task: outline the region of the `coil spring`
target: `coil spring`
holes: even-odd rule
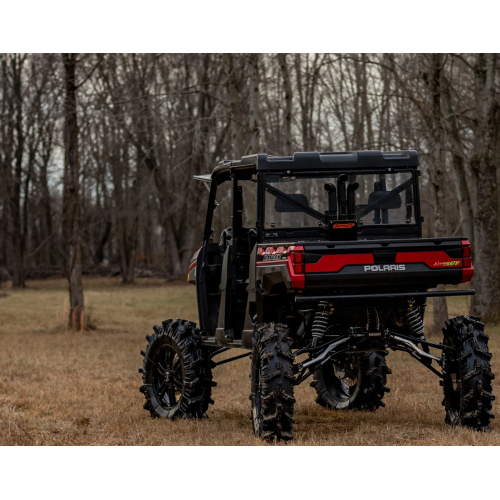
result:
[[[311,331],[313,340],[313,344],[316,345],[318,341],[323,337],[324,333],[328,327],[329,322],[328,303],[324,301],[320,301],[318,305],[318,310],[316,311]]]
[[[424,326],[423,322],[422,317],[418,308],[413,307],[408,310],[406,316],[406,320],[409,327],[412,335],[419,338],[423,337],[424,333]]]

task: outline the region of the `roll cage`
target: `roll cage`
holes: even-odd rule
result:
[[[272,192],[289,203],[300,205],[285,193],[279,193],[277,189],[271,187],[265,180],[265,173],[285,174],[304,173],[311,175],[322,175],[326,173],[371,174],[411,172],[414,189],[414,203],[415,225],[411,227],[403,224],[398,225],[358,228],[358,234],[363,239],[405,237],[422,237],[422,224],[418,179],[420,175],[417,151],[410,150],[398,152],[364,151],[321,153],[314,152],[296,153],[290,157],[275,157],[261,154],[244,157],[240,160],[221,161],[211,174],[195,176],[195,178],[211,185],[203,239],[208,241],[212,235],[212,225],[213,213],[216,206],[217,185],[233,180],[233,189],[232,220],[237,220],[238,203],[241,203],[241,197],[235,188],[239,181],[253,181],[258,183],[257,196],[256,230],[258,243],[288,241],[295,239],[317,239],[325,236],[323,231],[299,228],[294,231],[266,231],[264,227],[265,191]],[[328,223],[328,217],[308,207],[299,207],[313,217]],[[389,191],[386,197],[404,190],[405,185],[399,185],[396,190]],[[364,210],[369,212],[369,206]]]

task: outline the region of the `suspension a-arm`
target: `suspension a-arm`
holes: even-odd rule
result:
[[[388,332],[387,338],[388,342],[387,347],[395,351],[398,350],[406,352],[442,379],[443,375],[431,365],[432,361],[436,361],[440,367],[442,364],[442,359],[427,352],[417,347],[416,342],[425,346],[443,350],[448,349],[454,350],[452,348],[443,344],[437,344],[429,342],[423,339],[413,339],[405,335]]]
[[[295,386],[301,383],[305,380],[319,368],[336,356],[352,349],[355,344],[357,339],[365,337],[365,334],[350,333],[333,340],[327,344],[322,346],[315,346],[306,349],[302,349],[301,352],[309,352],[309,354],[316,351],[320,347],[324,348],[320,354],[302,363],[295,364],[295,370],[298,375],[295,381]],[[342,345],[343,349],[336,349]],[[310,372],[306,373],[307,369]]]
[[[297,374],[295,384],[296,385],[300,384],[322,366],[340,354],[347,352],[356,352],[359,343],[370,337],[367,333],[357,333],[352,331],[321,346],[310,346],[296,351],[296,355],[302,354],[306,352],[312,357],[306,361],[301,363],[297,363],[294,370]],[[418,343],[428,347],[442,350],[454,348],[440,344],[429,342],[423,339],[418,339],[386,330],[380,333],[382,342],[380,347],[407,352],[418,361],[439,377],[442,378],[442,374],[435,368],[431,365],[434,360],[440,367],[442,364],[442,358],[429,353],[417,346]],[[358,352],[366,352],[365,348]],[[318,350],[320,350],[319,354],[315,355]],[[376,350],[371,347],[370,350]]]

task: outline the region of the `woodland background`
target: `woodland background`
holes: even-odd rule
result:
[[[132,283],[137,276],[184,277],[189,259],[200,244],[207,199],[205,188],[193,180],[193,175],[210,172],[218,161],[260,152],[287,156],[295,151],[384,150],[416,149],[420,156],[424,236],[468,236],[472,243],[475,275],[472,285],[478,290],[471,303],[472,311],[487,321],[500,321],[500,241],[499,237],[500,181],[500,58],[493,54],[28,54],[0,54],[0,281],[11,279],[14,287],[26,287],[26,281],[62,273],[68,278],[70,293],[69,325],[80,330],[85,323],[82,274],[121,275],[124,284]],[[445,299],[433,301],[436,325],[447,315]]]

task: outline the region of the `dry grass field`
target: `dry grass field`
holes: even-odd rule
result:
[[[7,290],[8,297],[0,298],[0,445],[262,445],[251,432],[249,392],[249,360],[245,359],[216,368],[213,376],[218,384],[213,395],[216,404],[209,409],[209,418],[201,421],[179,421],[151,420],[142,407],[144,399],[139,391],[141,358],[139,352],[146,346],[145,335],[152,332],[151,327],[164,319],[177,317],[196,320],[195,289],[187,284],[169,284],[153,279],[138,280],[137,285],[122,287],[117,279],[85,279],[86,300],[98,329],[78,334],[66,332],[62,327],[67,294],[64,280],[30,281],[26,290]],[[295,439],[288,445],[500,445],[500,426],[493,421],[492,433],[482,434],[464,429],[452,428],[444,424],[443,396],[437,378],[409,356],[391,352],[387,361],[393,372],[389,377],[390,393],[384,398],[387,406],[374,413],[327,411],[314,403],[314,390],[307,383],[296,388]],[[493,371],[500,374],[500,328],[489,326]],[[466,298],[450,301],[450,315],[456,315],[465,312]],[[500,395],[497,379],[494,388],[495,395]]]

